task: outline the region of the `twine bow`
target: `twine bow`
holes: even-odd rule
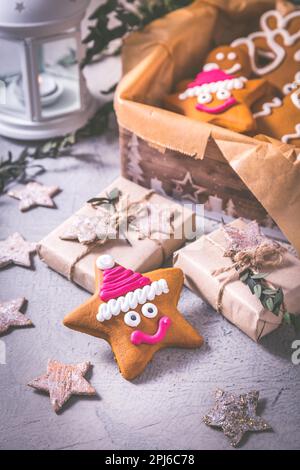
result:
[[[127,234],[128,227],[136,233],[139,240],[150,237],[149,228],[148,231],[144,231],[142,226],[139,223],[143,217],[150,215],[150,207],[147,203],[148,201],[155,192],[151,190],[138,200],[130,202],[127,195],[120,196],[117,202],[112,202],[114,212],[112,213],[102,207],[97,207],[97,212],[101,214],[102,225],[103,231],[98,231],[96,240],[93,242],[86,245],[84,250],[75,258],[70,267],[68,277],[71,281],[73,279],[74,271],[76,264],[93,250],[96,246],[105,244],[109,239],[114,239],[119,231],[127,241],[130,244]],[[155,243],[161,248],[163,260],[163,262],[166,256],[162,242],[158,239],[154,239]],[[174,212],[171,213],[170,228],[171,232],[174,232],[173,221]],[[93,206],[97,205],[97,198],[94,198],[92,204]],[[155,231],[161,233],[159,234],[168,233],[160,229]]]
[[[212,276],[218,276],[223,273],[228,272],[228,275],[222,283],[219,290],[216,305],[216,310],[221,313],[223,296],[226,285],[235,280],[239,279],[243,272],[250,268],[254,273],[258,273],[263,268],[270,267],[274,268],[280,265],[283,261],[283,255],[286,249],[276,242],[265,241],[254,248],[246,249],[236,252],[230,252],[226,255],[230,257],[233,263],[231,266],[219,268],[212,272]],[[235,270],[234,272],[230,274],[231,270]]]

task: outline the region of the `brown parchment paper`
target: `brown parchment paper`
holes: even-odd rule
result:
[[[193,229],[194,214],[190,208],[183,206],[157,194],[153,194],[148,202],[161,207],[170,206],[172,211],[176,212],[173,224],[173,237],[160,239],[161,247],[155,239],[131,239],[132,247],[124,240],[110,240],[104,244],[96,246],[92,251],[76,263],[72,274],[72,280],[90,292],[94,292],[94,269],[95,259],[101,254],[110,253],[118,263],[128,268],[142,272],[146,272],[161,266],[165,258],[171,256],[173,252],[182,246]],[[77,241],[68,241],[59,239],[71,224],[74,216],[78,215],[95,216],[95,211],[90,204],[85,204],[82,208],[43,239],[38,246],[38,252],[41,259],[51,268],[66,277],[70,279],[70,268],[74,261],[85,249],[86,245],[82,245]],[[114,188],[119,188],[123,194],[130,194],[130,201],[138,200],[148,193],[148,190],[120,176],[97,196],[103,196]]]
[[[231,259],[223,256],[227,243],[221,228],[208,235],[203,236],[194,242],[174,253],[174,266],[181,268],[184,272],[185,278],[185,285],[204,299],[215,308],[220,285],[226,274],[216,277],[211,274],[215,269],[232,265]],[[246,285],[238,280],[228,284],[225,288],[222,303],[222,314],[251,338],[256,341],[277,328],[281,324],[282,316],[277,316],[271,312],[264,309],[257,297],[253,295]],[[282,265],[275,270],[263,270],[269,273],[267,279],[275,285],[283,289],[286,307],[291,313],[300,313],[300,260],[286,251]],[[242,228],[247,224],[238,218],[232,225]]]
[[[129,130],[153,145],[178,151],[192,158],[201,159],[205,158],[205,151],[209,137],[214,139],[224,157],[272,217],[300,254],[300,161],[298,149],[266,137],[252,138],[212,125],[199,122],[178,114],[160,108],[163,96],[170,92],[178,81],[194,74],[198,71],[207,52],[217,44],[221,44],[223,39],[227,42],[253,29],[263,11],[275,7],[275,3],[283,10],[292,8],[288,2],[269,0],[198,0],[188,7],[176,11],[150,24],[142,31],[131,34],[125,41],[123,51],[123,69],[124,75],[115,93],[115,107],[119,125]]]

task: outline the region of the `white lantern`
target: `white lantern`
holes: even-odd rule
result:
[[[83,126],[95,110],[95,105],[87,89],[80,67],[83,51],[80,30],[80,24],[90,0],[2,0],[0,6],[0,135],[18,139],[42,139],[62,135]]]

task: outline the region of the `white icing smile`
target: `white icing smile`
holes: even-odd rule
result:
[[[238,63],[234,64],[231,68],[225,69],[225,72],[229,74],[233,74],[241,70],[242,67],[240,63]]]

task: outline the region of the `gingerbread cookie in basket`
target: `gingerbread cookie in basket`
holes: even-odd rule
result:
[[[143,275],[124,268],[116,263],[110,255],[102,255],[97,258],[95,270],[95,293],[89,300],[65,317],[64,323],[67,327],[104,339],[110,343],[121,373],[128,380],[134,379],[142,372],[158,350],[168,347],[196,348],[202,346],[203,340],[198,333],[184,318],[177,309],[177,305],[183,284],[183,273],[179,268],[159,269]]]
[[[285,96],[282,100],[278,98],[274,98],[272,102],[267,102],[262,105],[262,109],[255,114],[257,124],[257,128],[259,132],[275,138],[282,141],[283,143],[295,145],[296,147],[300,147],[300,84],[294,83],[290,94]]]
[[[238,76],[250,78],[252,72],[250,60],[248,53],[246,48],[242,46],[240,47],[233,47],[228,45],[224,45],[216,48],[211,51],[208,55],[204,63],[203,70],[205,71],[209,71],[217,69],[223,70],[226,74],[233,74],[237,77]]]
[[[232,42],[231,46],[236,47],[246,47],[248,51],[252,72],[257,76],[265,78],[273,85],[279,88],[285,95],[290,92],[292,83],[299,80],[300,58],[300,9],[294,9],[285,15],[278,10],[269,10],[262,15],[260,21],[260,31],[252,33],[247,38],[239,38]]]
[[[197,120],[214,124],[239,132],[247,132],[254,131],[256,127],[255,120],[250,108],[253,103],[265,95],[268,89],[268,85],[266,81],[261,79],[253,80],[249,80],[245,77],[238,77],[229,74],[219,69],[201,71],[192,82],[186,80],[178,84],[177,93],[168,96],[165,100],[166,107],[171,110],[175,111]]]

